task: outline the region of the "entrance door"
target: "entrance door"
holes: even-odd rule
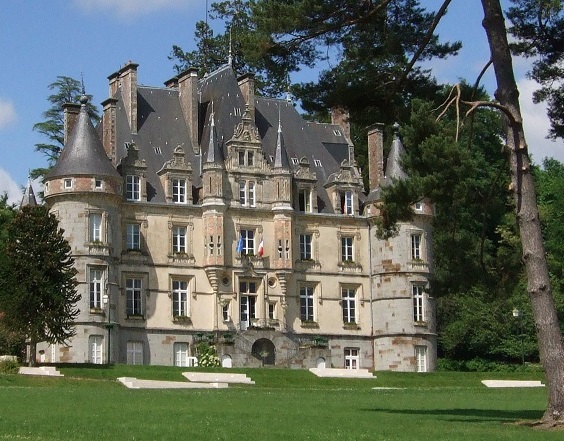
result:
[[[242,295],[240,299],[240,326],[241,330],[247,330],[250,324],[252,319],[256,318],[256,307],[255,309],[256,301],[256,296]]]

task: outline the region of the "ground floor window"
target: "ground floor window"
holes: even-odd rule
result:
[[[184,367],[188,367],[188,343],[178,342],[174,344],[174,366]]]
[[[89,358],[89,362],[95,364],[102,364],[103,362],[102,345],[103,341],[103,337],[99,335],[91,335],[89,338],[89,347],[90,351]]]
[[[427,372],[428,369],[427,364],[427,347],[425,346],[415,346],[416,369],[417,372]]]
[[[359,349],[357,348],[345,348],[344,351],[345,368],[348,369],[359,369]]]
[[[127,364],[135,365],[139,365],[143,364],[143,343],[139,341],[127,341]]]

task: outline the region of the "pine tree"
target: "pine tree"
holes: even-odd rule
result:
[[[6,260],[2,270],[0,285],[0,308],[3,312],[5,325],[12,331],[26,336],[30,346],[30,366],[35,363],[36,343],[44,341],[51,343],[63,343],[75,335],[74,320],[79,314],[76,304],[80,297],[76,290],[77,282],[75,278],[77,271],[74,267],[70,246],[63,236],[63,230],[58,228],[58,220],[43,206],[25,206],[16,215],[8,227],[8,239],[6,247]]]

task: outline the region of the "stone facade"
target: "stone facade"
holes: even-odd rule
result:
[[[224,366],[252,366],[271,365],[298,368],[326,366],[405,371],[433,371],[436,359],[435,308],[426,291],[432,270],[431,229],[432,205],[425,199],[414,205],[414,222],[399,225],[398,235],[384,241],[377,237],[375,224],[379,216],[379,190],[389,179],[396,178],[401,144],[397,138],[384,170],[381,129],[371,129],[371,150],[371,188],[365,193],[349,137],[348,114],[343,108],[333,111],[333,125],[304,122],[288,101],[255,97],[252,74],[237,79],[228,65],[199,80],[192,69],[168,81],[166,89],[137,86],[137,64],[130,63],[109,77],[111,97],[105,101],[102,125],[95,131],[83,110],[69,112],[67,142],[58,163],[46,180],[45,201],[58,218],[73,251],[81,296],[76,336],[66,346],[43,347],[44,361],[189,365],[201,340],[214,344]]]

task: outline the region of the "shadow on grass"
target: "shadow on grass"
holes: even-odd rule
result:
[[[505,410],[483,409],[398,409],[373,408],[371,409],[361,409],[361,411],[394,414],[416,415],[429,416],[436,416],[444,420],[459,422],[477,422],[498,421],[501,423],[507,423],[528,420],[540,420],[543,414],[543,411],[533,410]]]

